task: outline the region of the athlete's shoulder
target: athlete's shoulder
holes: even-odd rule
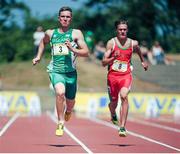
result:
[[[113,46],[114,44],[114,38],[112,38],[108,40],[107,43],[109,45]]]
[[[54,29],[47,29],[45,32],[46,35],[51,36],[52,36],[52,35],[54,31]]]
[[[114,38],[112,38],[108,40],[107,43],[113,44],[114,42]]]
[[[136,40],[129,38],[127,38],[131,40],[133,46],[138,46],[139,44],[140,43]]]
[[[74,28],[71,30],[76,31],[82,31],[79,29],[74,29]]]
[[[78,34],[78,33],[82,33],[83,32],[79,29],[72,29],[72,32]]]
[[[72,31],[72,35],[73,39],[84,39],[84,37],[82,31],[78,29],[73,29]]]
[[[108,40],[106,46],[107,49],[113,50],[114,46],[114,39],[112,38]]]
[[[49,33],[50,33],[54,31],[56,29],[48,29],[44,32]]]

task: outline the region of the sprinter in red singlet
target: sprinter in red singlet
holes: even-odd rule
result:
[[[146,72],[147,68],[148,70],[148,66],[147,64],[144,60],[139,47],[138,42],[127,37],[128,28],[127,21],[121,20],[119,20],[115,22],[115,26],[117,34],[117,36],[111,39],[107,42],[106,51],[103,58],[102,63],[103,67],[104,66],[108,65],[108,75],[107,77],[108,91],[110,99],[109,108],[111,115],[111,121],[115,124],[120,126],[118,133],[120,134],[118,135],[124,137],[127,135],[125,127],[128,113],[128,94],[129,94],[132,82],[132,70],[131,61],[132,53],[135,52],[137,53],[141,61],[142,66]],[[118,103],[118,97],[119,95],[121,99],[120,118],[120,122],[118,122],[117,116],[115,111]]]

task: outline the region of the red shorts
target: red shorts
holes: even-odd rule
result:
[[[132,74],[130,73],[123,75],[118,75],[108,74],[108,82],[107,80],[108,84],[107,82],[108,86],[108,91],[110,99],[113,102],[117,102],[118,100],[118,95],[122,87],[125,87],[129,89],[130,90],[132,82]]]

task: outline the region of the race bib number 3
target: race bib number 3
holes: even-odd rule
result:
[[[112,68],[114,71],[125,72],[127,71],[127,65],[128,67],[127,62],[123,61],[115,60],[113,63]]]
[[[68,55],[69,51],[68,47],[64,44],[54,44],[53,47],[53,55]]]

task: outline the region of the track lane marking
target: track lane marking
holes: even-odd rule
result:
[[[64,131],[76,142],[77,142],[87,153],[92,154],[94,153],[83,143],[73,134],[65,127],[64,126]],[[47,114],[51,119],[53,121],[56,123],[57,123],[57,118],[52,114],[53,113],[47,112]]]
[[[129,121],[141,124],[149,126],[151,126],[163,129],[175,132],[180,133],[180,129],[173,128],[168,126],[163,125],[151,122],[148,122],[144,120],[142,121],[139,120],[134,118],[128,118]]]
[[[20,115],[20,113],[15,113],[13,116],[5,125],[1,130],[0,133],[0,138],[2,136],[13,123]]]
[[[150,142],[155,143],[168,148],[175,150],[179,152],[180,152],[180,149],[167,144],[161,142],[150,138],[143,135],[138,134],[131,131],[127,131],[128,133],[129,134],[136,137],[146,140]],[[116,129],[120,128],[119,127],[109,123],[109,122],[98,119],[92,118],[91,120],[89,117],[89,121],[90,120],[103,125]]]

